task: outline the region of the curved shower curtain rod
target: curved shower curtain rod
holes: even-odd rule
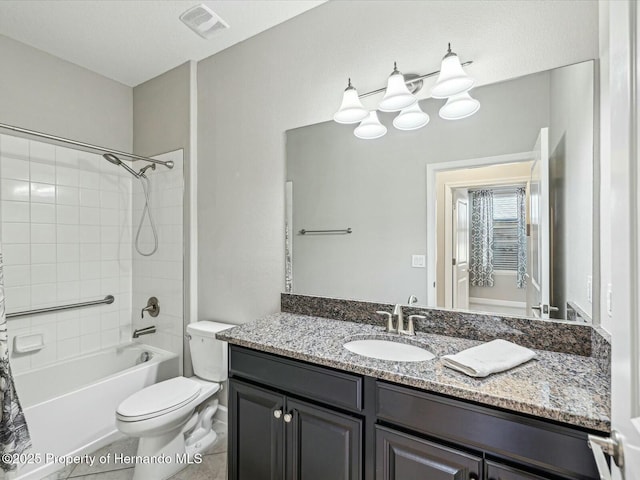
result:
[[[172,169],[174,165],[174,161],[164,161],[120,151],[95,145],[77,141],[57,136],[31,130],[6,124],[0,123],[0,129],[8,130],[32,136],[46,139],[61,143],[73,145],[88,150],[95,152],[100,152],[101,154],[108,153],[113,154],[119,157],[124,157],[133,160],[139,160],[162,165],[170,169]]]

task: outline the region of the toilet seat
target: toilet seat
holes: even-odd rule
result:
[[[200,384],[185,377],[175,377],[175,378],[154,384],[139,391],[124,400],[118,407],[116,411],[117,419],[124,422],[136,422],[158,417],[179,409],[191,402],[200,395],[202,388]]]

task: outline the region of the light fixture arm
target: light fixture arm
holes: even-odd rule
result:
[[[405,84],[408,86],[430,77],[438,75],[440,72],[439,70],[434,72],[429,73],[415,77],[410,78],[410,79],[405,81]],[[381,93],[385,92],[386,87],[384,87],[379,89],[368,92],[358,95],[359,98],[364,98]],[[473,63],[473,61],[468,61],[461,64],[462,68],[463,67],[467,66]]]

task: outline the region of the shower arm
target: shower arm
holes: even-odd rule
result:
[[[139,160],[162,165],[170,169],[174,168],[174,162],[170,160],[166,161],[159,160],[134,154],[120,151],[70,139],[40,132],[6,124],[0,123],[0,129],[8,130],[35,137],[49,140],[60,143],[72,145],[82,148],[86,151],[112,154],[120,157],[124,157],[133,160]]]

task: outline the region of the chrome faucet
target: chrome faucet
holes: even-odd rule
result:
[[[404,319],[402,310],[402,306],[400,304],[396,304],[393,311],[393,317],[396,317],[397,321],[396,322],[396,327],[397,333],[405,333],[404,326]]]
[[[410,296],[407,301],[407,304],[410,306],[418,302],[418,298],[414,295],[410,295]]]
[[[156,328],[155,325],[151,325],[153,326],[150,326],[139,329],[134,330],[132,337],[135,339],[138,338],[143,335],[151,334],[156,332]]]

